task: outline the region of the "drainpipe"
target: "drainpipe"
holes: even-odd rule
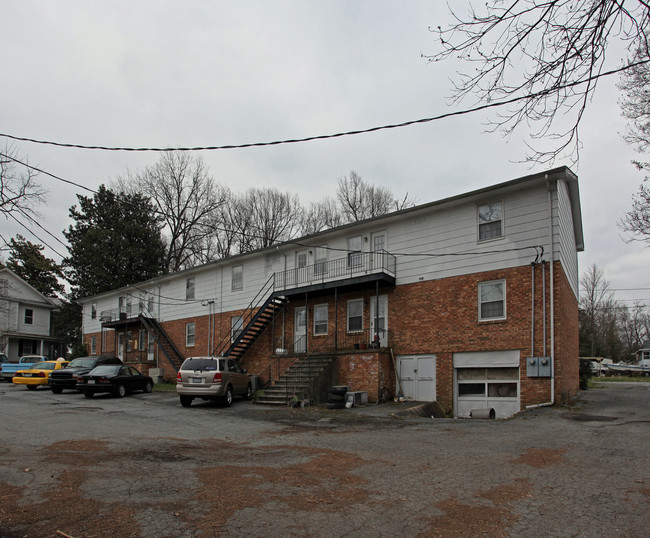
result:
[[[535,262],[531,262],[531,286],[532,290],[531,297],[531,351],[530,356],[533,357],[535,356],[534,348],[535,330]]]
[[[545,178],[548,193],[549,211],[549,223],[550,269],[550,332],[551,337],[550,348],[551,372],[551,398],[549,402],[538,404],[530,405],[525,408],[530,409],[553,405],[555,402],[555,375],[554,352],[554,262],[553,221],[553,204],[551,187],[546,173]]]

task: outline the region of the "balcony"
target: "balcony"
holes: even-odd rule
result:
[[[350,252],[346,257],[337,259],[324,261],[285,271],[275,273],[274,284],[274,290],[289,295],[293,292],[302,292],[358,284],[366,282],[383,281],[391,284],[395,284],[396,260],[395,256],[385,251],[377,252]]]

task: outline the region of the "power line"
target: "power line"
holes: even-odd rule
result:
[[[29,228],[23,223],[18,220],[11,212],[6,214],[10,217],[21,226],[42,243],[59,256],[63,259],[65,256],[63,255],[37,235],[34,231]]]
[[[300,143],[356,135],[432,122],[457,116],[465,115],[484,110],[509,105],[524,100],[533,99],[554,93],[559,90],[568,89],[595,81],[602,77],[613,75],[634,67],[648,63],[650,60],[645,60],[587,77],[583,79],[550,89],[546,89],[533,93],[501,101],[491,102],[462,110],[445,113],[430,117],[362,129],[340,132],[332,134],[310,136],[308,137],[261,142],[207,146],[183,147],[121,147],[90,145],[42,140],[26,137],[21,137],[0,132],[0,136],[18,141],[68,148],[110,151],[144,152],[201,151],[227,150]]]

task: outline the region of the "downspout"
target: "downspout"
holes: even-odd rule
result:
[[[530,409],[554,405],[555,401],[555,376],[554,353],[554,290],[553,286],[554,278],[554,253],[553,230],[553,206],[552,193],[548,177],[546,173],[545,178],[548,193],[549,209],[549,234],[550,256],[550,325],[551,327],[550,332],[551,336],[550,349],[551,371],[551,397],[549,402],[538,404],[530,405],[525,408]]]
[[[531,286],[532,290],[531,295],[531,349],[530,356],[533,357],[535,356],[534,348],[535,332],[535,262],[531,262]]]

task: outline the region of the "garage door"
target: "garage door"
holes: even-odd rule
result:
[[[520,410],[519,364],[520,350],[509,350],[507,351],[498,351],[454,354],[454,401],[455,416],[462,417],[469,417],[472,409],[480,409],[493,408],[497,418],[505,418],[513,415]]]
[[[435,355],[414,355],[412,356],[399,356],[398,360],[399,376],[404,397],[411,400],[426,402],[432,402],[436,400],[436,359]]]

